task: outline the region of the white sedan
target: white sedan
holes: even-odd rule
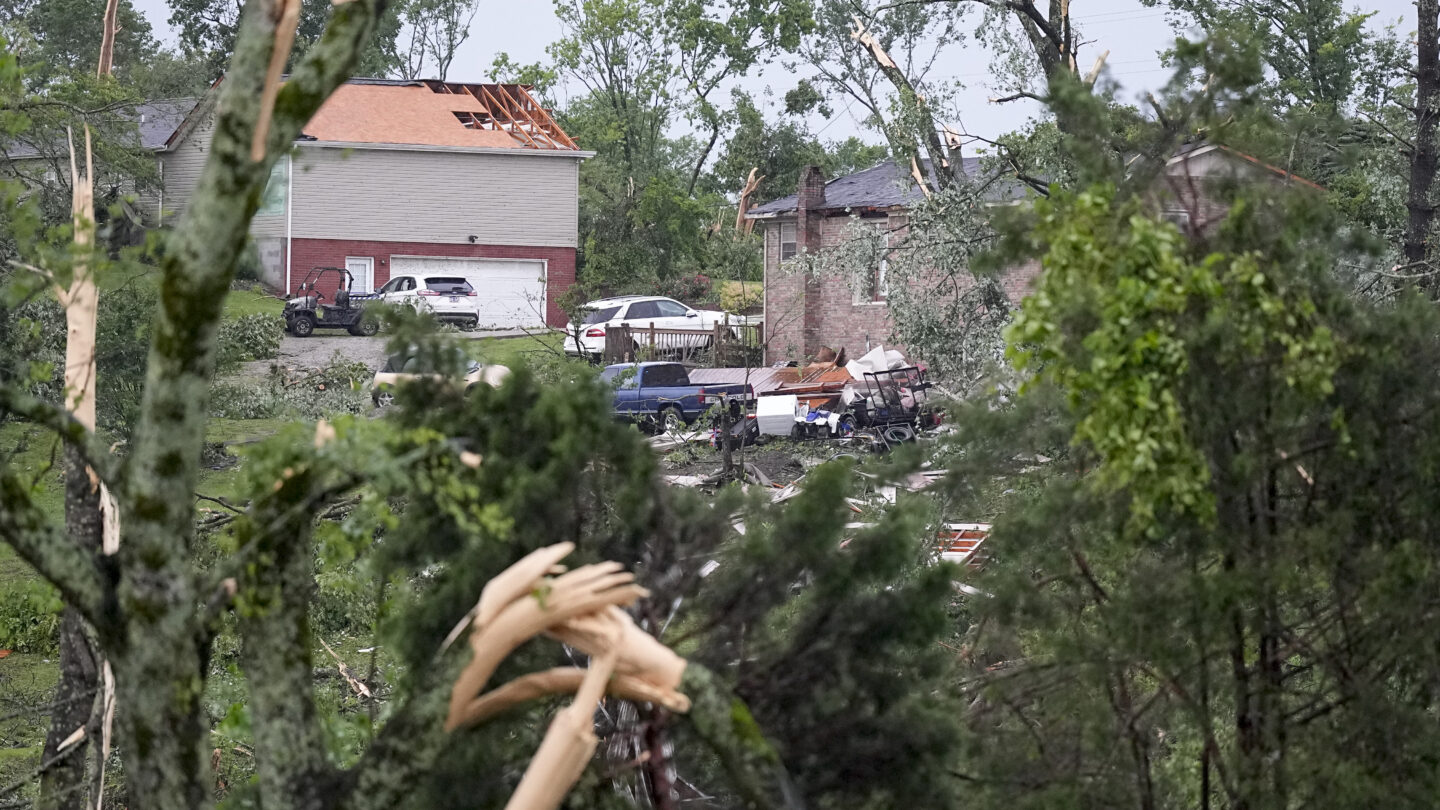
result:
[[[439,320],[457,323],[463,328],[474,328],[478,323],[477,293],[465,278],[451,276],[402,274],[394,276],[374,295],[387,303],[402,304],[433,313]]]
[[[633,295],[602,299],[586,303],[581,310],[587,314],[580,322],[567,325],[564,346],[566,354],[579,357],[595,357],[604,352],[607,329],[619,326],[629,326],[639,341],[641,331],[653,326],[659,329],[693,331],[697,334],[669,334],[657,341],[663,349],[680,350],[701,347],[710,344],[711,336],[700,331],[711,332],[717,324],[743,325],[744,317],[720,311],[698,310],[666,297]]]

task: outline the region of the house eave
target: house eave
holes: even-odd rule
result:
[[[357,150],[403,151],[537,156],[583,160],[596,156],[594,151],[520,148],[449,146],[445,145],[356,142],[304,140],[296,140],[293,145],[297,147]]]

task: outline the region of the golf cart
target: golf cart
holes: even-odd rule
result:
[[[347,269],[336,267],[317,267],[310,270],[299,289],[300,295],[287,301],[282,312],[287,333],[300,337],[310,336],[316,328],[343,328],[356,336],[374,336],[379,330],[379,318],[373,313],[365,314],[365,301],[374,298],[371,294],[352,294],[353,277]],[[317,287],[317,283],[331,274],[336,275],[334,304],[321,303],[325,296]]]

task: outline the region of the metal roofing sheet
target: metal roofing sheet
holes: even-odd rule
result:
[[[689,378],[693,384],[750,384],[757,396],[777,389],[786,381],[777,372],[794,371],[786,369],[760,368],[698,368],[689,370]]]

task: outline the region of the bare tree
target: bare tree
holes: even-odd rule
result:
[[[479,0],[408,0],[400,14],[406,30],[400,35],[408,40],[408,44],[399,49],[400,73],[404,79],[435,78],[447,80],[449,71],[459,47],[468,39],[470,27],[478,11]]]

